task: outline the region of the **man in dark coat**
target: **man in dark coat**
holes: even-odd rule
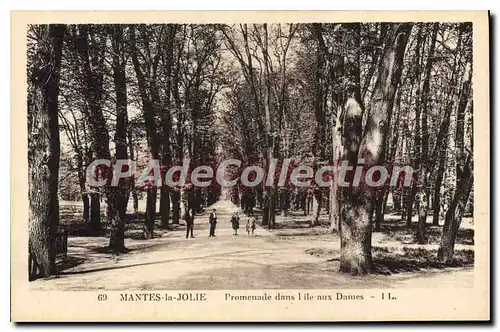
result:
[[[187,211],[185,216],[186,226],[187,226],[186,233],[186,238],[188,238],[190,233],[191,238],[194,238],[193,234],[194,222],[194,214],[193,210],[191,213],[188,211]]]
[[[210,215],[209,217],[210,229],[209,237],[216,237],[215,232],[217,221],[216,209],[213,209],[213,211]]]

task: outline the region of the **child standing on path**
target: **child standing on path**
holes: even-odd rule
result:
[[[251,216],[249,216],[249,218],[247,220],[246,227],[247,235],[250,235],[250,230],[253,236],[254,235],[254,231],[256,227],[256,221],[255,217]]]

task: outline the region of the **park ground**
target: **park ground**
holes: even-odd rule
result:
[[[268,230],[258,225],[254,236],[245,233],[246,216],[230,201],[221,200],[195,217],[194,238],[186,239],[184,221],[169,232],[157,228],[154,239],[146,240],[141,238],[142,231],[139,217],[130,221],[127,226],[125,243],[130,252],[117,256],[108,253],[106,249],[109,240],[104,236],[93,236],[70,226],[68,258],[59,263],[60,272],[57,276],[32,282],[31,287],[37,290],[157,290],[172,289],[195,290],[224,289],[276,289],[415,288],[448,288],[473,287],[474,243],[473,223],[471,218],[465,218],[457,240],[455,259],[453,263],[445,266],[436,261],[436,255],[441,227],[429,227],[429,243],[425,245],[414,244],[412,234],[398,216],[388,214],[381,232],[373,233],[373,249],[375,273],[367,276],[352,276],[339,273],[339,237],[329,232],[326,223],[327,215],[322,216],[323,224],[316,227],[309,227],[309,216],[291,213],[285,217],[278,216],[276,230]],[[61,223],[75,226],[82,213],[78,203],[62,202],[61,207]],[[208,238],[208,216],[212,208],[217,208],[218,222],[215,238]],[[240,211],[241,220],[238,235],[234,236],[230,221],[231,213]]]

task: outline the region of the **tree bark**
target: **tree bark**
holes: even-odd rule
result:
[[[288,189],[287,188],[283,188],[280,194],[280,196],[279,203],[281,216],[286,217],[287,213],[290,207],[290,194]]]
[[[313,203],[312,208],[313,212],[311,220],[310,227],[313,227],[318,225],[319,223],[319,219],[320,215],[321,207],[322,194],[320,190],[316,190],[314,194],[313,195]]]
[[[161,227],[166,230],[170,228],[169,224],[170,214],[171,203],[170,198],[170,190],[167,185],[162,185],[160,193],[160,207],[161,223]]]
[[[418,220],[416,237],[418,244],[425,244],[427,241],[426,232],[427,210],[428,203],[427,200],[427,196],[424,190],[422,188],[418,194]]]
[[[131,184],[132,182],[131,190],[133,201],[133,205],[134,215],[138,215],[138,198],[137,189],[135,185],[135,174],[132,174],[130,178]],[[136,162],[134,150],[134,148],[132,130],[129,125],[128,132],[128,140],[130,155],[130,159],[135,162]]]
[[[419,191],[422,190],[423,182],[421,179],[423,174],[422,168],[425,162],[422,153],[422,141],[421,120],[422,116],[421,101],[421,79],[422,75],[421,72],[423,60],[423,54],[421,54],[425,45],[424,40],[425,38],[422,36],[423,26],[421,23],[417,35],[417,40],[415,50],[415,63],[416,61],[415,72],[416,89],[415,98],[415,132],[414,137],[415,141],[414,146],[413,166],[414,170],[419,170],[415,180],[413,181],[410,194],[408,198],[408,205],[407,226],[411,227],[413,215],[413,209],[417,207],[417,215],[420,205],[415,201],[419,196]],[[418,226],[417,229],[421,229]],[[417,230],[417,235],[419,234]]]
[[[82,25],[77,27],[78,31],[74,39],[75,46],[81,61],[83,72],[82,81],[85,93],[85,99],[89,107],[83,110],[89,124],[92,150],[96,157],[100,159],[110,159],[109,148],[109,138],[105,120],[102,113],[101,105],[103,89],[103,57],[104,45],[93,39],[92,50],[89,43],[89,38],[94,36],[94,31],[90,25]],[[94,231],[99,232],[101,228],[100,214],[91,211],[91,226]]]
[[[146,77],[144,73],[149,73],[149,71],[144,71],[139,60],[135,34],[136,26],[130,26],[130,33],[131,55],[132,61],[138,82],[138,87],[142,103],[144,123],[145,123],[148,146],[148,158],[151,160],[158,160],[159,154],[159,149],[160,145],[155,118],[159,104],[159,100],[157,100],[157,90],[155,77],[156,73],[150,74],[154,77]],[[156,215],[156,206],[157,186],[154,184],[150,184],[147,191],[147,196],[146,217],[143,231],[146,239],[152,238],[153,234]],[[143,36],[146,47],[149,47],[149,33],[144,26],[141,26]],[[145,66],[150,68],[152,64],[148,62]]]
[[[128,124],[127,107],[127,93],[125,67],[124,40],[124,33],[122,25],[113,25],[110,29],[110,33],[112,49],[112,60],[113,78],[115,86],[116,102],[116,128],[115,133],[116,159],[121,160],[128,159],[127,148],[127,128]],[[112,193],[108,198],[108,205],[117,207],[114,211],[110,211],[111,215],[109,249],[116,254],[122,253],[126,250],[124,242],[125,222],[125,216],[128,199],[128,192],[125,180],[121,178],[118,187],[109,188],[109,192]],[[110,199],[116,200],[111,204],[109,204]]]
[[[85,224],[89,223],[90,209],[90,203],[88,194],[82,194],[83,210],[83,221]]]
[[[162,140],[162,164],[168,167],[172,166],[172,161],[170,139],[172,123],[170,114],[172,78],[173,52],[176,29],[174,24],[168,24],[167,27],[166,40],[166,49],[164,50],[163,61],[166,80],[165,95],[166,95],[164,103],[167,106],[163,108],[161,114]],[[171,207],[170,200],[170,188],[166,183],[162,183],[160,202],[161,219],[161,223],[164,230],[169,228],[170,211]]]
[[[457,155],[456,171],[457,177],[456,184],[458,188],[460,182],[461,174],[465,166],[466,156],[465,156],[464,133],[464,123],[467,106],[470,99],[472,74],[472,69],[470,69],[468,75],[468,79],[463,82],[461,91],[460,92],[459,100],[457,110],[456,124],[455,137],[455,148]]]
[[[438,259],[447,262],[452,260],[454,252],[454,245],[461,221],[473,184],[473,158],[471,154],[465,156],[464,135],[464,124],[465,114],[468,102],[471,97],[472,68],[470,67],[467,80],[463,82],[460,92],[457,111],[455,139],[456,161],[456,172],[457,178],[455,194],[446,215],[443,227],[443,233],[438,252]],[[465,26],[461,25],[460,30],[460,34],[464,30]]]
[[[443,226],[443,232],[437,256],[439,260],[446,262],[451,262],[454,254],[454,247],[463,214],[473,185],[473,178],[474,178],[472,166],[472,156],[469,155],[463,169],[461,169],[460,179],[451,204],[446,214],[445,222]]]
[[[380,232],[381,230],[381,224],[384,220],[385,209],[386,207],[388,196],[388,190],[381,190],[377,195],[374,218],[375,224],[374,231],[376,232]]]
[[[65,30],[65,25],[45,25],[34,27],[40,29],[39,40],[37,41],[35,57],[33,61],[33,71],[29,73],[30,92],[28,96],[28,129],[29,191],[29,279],[33,280],[40,277],[48,277],[56,272],[55,258],[56,258],[55,240],[59,218],[58,186],[60,150],[59,125],[58,118],[58,101],[62,47]]]
[[[337,107],[337,114],[332,114],[331,124],[332,128],[332,160],[335,170],[332,175],[330,190],[330,198],[329,202],[330,216],[330,232],[336,231],[340,231],[340,193],[338,185],[338,174],[337,170],[343,149],[341,130],[342,125],[340,116],[342,111],[341,107]]]
[[[425,69],[425,73],[422,90],[421,101],[419,104],[422,110],[421,127],[421,148],[419,157],[421,173],[417,187],[418,193],[418,224],[416,236],[416,239],[419,244],[423,244],[427,242],[426,229],[428,202],[428,190],[426,186],[430,177],[428,173],[429,166],[427,166],[429,157],[429,141],[428,139],[429,135],[427,122],[428,112],[428,103],[430,86],[431,72],[433,64],[435,48],[439,23],[434,23],[431,37],[431,41]]]
[[[143,229],[143,235],[145,239],[152,239],[154,236],[154,227],[156,216],[157,186],[152,186],[147,190],[146,207],[146,214],[145,223]]]
[[[94,193],[94,192],[90,194],[90,227],[94,234],[98,234],[101,232],[100,211],[100,194],[98,193]]]
[[[89,198],[86,187],[86,182],[85,175],[84,171],[85,167],[81,153],[81,150],[77,152],[78,175],[79,186],[81,192],[83,212],[83,221],[85,224],[89,224],[90,209],[90,205]],[[77,144],[81,144],[80,140]]]
[[[267,24],[263,23],[264,35],[264,43],[262,50],[264,58],[265,76],[264,99],[265,126],[266,148],[266,171],[271,161],[274,157],[275,143],[275,138],[273,132],[273,126],[271,116],[271,92],[270,69],[268,49],[268,37]],[[267,223],[270,228],[274,228],[275,216],[275,186],[273,182],[273,186],[265,186],[266,194],[265,199],[267,199],[267,212],[263,218],[263,224]],[[273,176],[272,174],[267,176]]]
[[[78,25],[78,34],[75,38],[74,42],[78,53],[82,61],[83,77],[83,83],[85,91],[85,96],[88,106],[88,111],[85,107],[85,114],[88,120],[92,139],[93,151],[98,159],[103,159],[110,160],[111,156],[109,146],[109,134],[102,108],[104,91],[103,87],[104,79],[104,61],[107,38],[107,36],[101,31],[102,27],[91,25]],[[120,196],[115,188],[111,186],[112,176],[113,172],[111,167],[107,167],[104,171],[103,176],[107,181],[102,192],[105,194],[107,203],[108,219],[110,225],[117,225],[121,223],[121,217],[119,212]],[[93,218],[92,223],[94,230],[100,229],[100,214],[92,213]],[[122,109],[124,102],[126,106],[126,92],[119,91],[120,97],[119,103]],[[126,142],[119,142],[126,147]],[[123,136],[126,133],[119,133]]]
[[[355,103],[356,107],[346,107],[346,112],[344,120],[344,136],[347,159],[350,165],[357,165],[357,157],[365,159],[365,166],[380,165],[384,162],[383,150],[388,131],[388,120],[391,116],[396,90],[401,76],[403,59],[412,24],[406,23],[391,25],[381,61],[381,65],[371,100],[370,111],[367,120],[366,128],[361,141],[358,146],[361,136],[361,120],[363,112],[358,102],[351,98],[348,103]],[[372,229],[370,217],[373,209],[373,201],[377,189],[365,185],[362,189],[354,186],[348,186],[343,188],[342,198],[340,271],[344,273],[349,273],[354,275],[370,273],[372,268],[371,235]],[[349,130],[349,127],[360,128],[356,130]]]
[[[387,33],[387,25],[381,24],[378,44],[372,56],[372,60],[361,91],[361,100],[364,100],[374,74],[376,69],[379,65],[379,60]]]
[[[438,167],[435,181],[434,185],[433,200],[433,219],[432,223],[435,227],[439,225],[440,212],[441,204],[441,194],[440,190],[442,185],[445,169],[446,153],[446,149],[443,149],[442,153],[440,154]]]
[[[406,196],[406,223],[407,228],[412,228],[412,220],[414,213],[415,198],[416,194],[416,189],[411,189],[410,193]]]
[[[172,223],[175,224],[179,224],[180,216],[180,192],[176,190],[172,190],[174,191],[171,191],[172,211]]]

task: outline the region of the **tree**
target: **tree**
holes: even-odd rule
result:
[[[443,233],[437,255],[439,260],[446,262],[451,262],[454,254],[454,247],[459,228],[460,228],[461,221],[473,184],[474,173],[473,175],[472,155],[470,153],[466,158],[463,168],[460,169],[459,181],[451,204],[446,214],[445,221],[443,228]]]
[[[127,128],[128,124],[127,105],[127,91],[125,70],[126,64],[126,58],[124,40],[124,30],[123,25],[114,25],[109,28],[109,34],[111,42],[113,78],[115,86],[116,100],[116,128],[115,135],[116,155],[115,153],[116,160],[123,160],[128,159],[127,148]],[[115,201],[113,205],[116,206],[116,216],[111,217],[111,231],[109,243],[109,248],[116,253],[121,253],[125,251],[124,237],[126,210],[128,199],[128,191],[125,180],[121,178],[117,188],[108,189],[113,192],[112,196]]]
[[[184,120],[183,127],[183,140],[187,146],[187,151],[193,168],[200,165],[207,165],[216,163],[216,133],[213,129],[215,125],[215,96],[219,92],[224,81],[224,71],[221,65],[220,40],[218,36],[218,28],[214,25],[191,25],[187,31],[187,36],[185,54],[185,59],[183,63],[184,75],[183,79],[184,91],[184,103],[185,111],[183,115]],[[187,203],[196,212],[200,212],[204,203],[212,200],[212,193],[215,187],[213,182],[206,187],[193,186],[187,196],[191,201]]]
[[[435,48],[439,26],[439,23],[434,23],[432,29],[432,33],[425,71],[421,97],[419,105],[421,109],[421,150],[419,156],[422,174],[427,171],[427,167],[425,165],[428,163],[429,155],[428,123],[427,122],[429,112],[428,110],[430,91],[430,86],[431,72],[433,64]],[[418,195],[419,199],[418,204],[418,224],[416,236],[417,242],[422,244],[426,242],[426,227],[428,203],[428,190],[425,185],[429,179],[424,177],[429,175],[424,175],[423,177],[419,177],[418,188],[419,191]]]
[[[268,49],[267,24],[262,26],[264,37],[261,36],[262,33],[258,27],[254,26],[254,35],[258,40],[258,46],[261,50],[263,54],[264,70],[264,83],[257,81],[258,75],[263,75],[255,70],[253,62],[256,57],[255,52],[251,51],[248,26],[247,24],[240,24],[239,29],[242,38],[243,50],[237,45],[238,41],[234,35],[229,35],[229,32],[234,33],[232,28],[224,27],[222,29],[229,50],[235,57],[240,65],[241,70],[245,79],[249,86],[253,99],[259,132],[259,143],[262,156],[263,169],[267,169],[271,160],[273,159],[274,142],[274,138],[271,134],[272,130],[272,125],[270,103],[270,88],[269,73],[270,75]],[[275,212],[273,202],[273,186],[267,186],[263,183],[264,201],[262,224],[272,226]],[[262,94],[262,89],[264,92],[264,97]]]
[[[298,28],[296,24],[289,24],[285,26],[278,24],[269,26],[265,24],[255,24],[249,28],[248,24],[240,24],[238,28],[226,26],[221,27],[228,49],[238,62],[241,73],[250,93],[248,101],[252,103],[253,109],[248,111],[252,113],[257,129],[259,161],[262,165],[263,169],[268,170],[272,160],[280,155],[280,145],[283,145],[283,153],[290,155],[289,142],[291,116],[288,104],[290,79],[286,72],[290,61],[289,50]],[[258,189],[259,197],[262,193],[263,211],[262,224],[274,229],[276,220],[275,211],[279,196],[286,202],[289,190],[283,189],[280,196],[274,182],[267,186],[264,180],[262,187]],[[274,177],[274,173],[267,176]]]
[[[466,151],[464,141],[464,121],[466,108],[471,95],[472,69],[470,69],[468,79],[463,82],[458,105],[456,121],[456,175],[457,175],[455,192],[451,203],[445,217],[445,221],[443,227],[443,232],[438,252],[438,259],[449,263],[453,259],[455,241],[461,223],[462,217],[472,189],[474,176],[473,171],[473,158],[472,153]]]
[[[447,143],[446,137],[449,131],[452,111],[454,107],[454,96],[456,88],[451,84],[449,98],[445,107],[444,117],[440,125],[436,140],[432,154],[428,155],[426,146],[422,151],[421,161],[417,182],[419,210],[418,219],[419,221],[416,235],[416,239],[418,243],[422,244],[426,242],[425,230],[427,217],[427,195],[425,185],[429,180],[433,169],[440,155],[444,153],[445,147]],[[459,27],[458,39],[456,51],[454,59],[452,77],[452,84],[455,84],[458,80],[460,73],[461,49],[464,29],[466,25],[462,24]],[[433,43],[430,45],[435,45],[435,32],[433,32]],[[425,107],[427,100],[424,100],[422,103]],[[422,133],[422,138],[426,136],[427,133]],[[428,142],[427,137],[423,142]],[[429,88],[428,85],[426,87],[424,81],[424,87]],[[436,186],[441,186],[438,182]],[[428,95],[428,89],[425,94]],[[438,178],[441,176],[438,173]],[[430,75],[430,68],[428,72]]]
[[[59,217],[58,186],[60,146],[58,113],[59,109],[58,102],[61,59],[65,25],[50,25],[30,26],[30,34],[33,44],[29,46],[28,58],[30,66],[28,70],[28,143],[29,179],[29,279],[33,280],[39,277],[47,277],[55,273],[56,269],[55,262],[56,255],[55,246],[55,239]]]
[[[243,167],[259,164],[266,172],[275,159],[291,158],[291,163],[319,167],[345,159],[350,166],[413,165],[415,177],[411,188],[341,187],[332,176],[330,188],[314,186],[308,188],[278,187],[273,169],[267,175],[276,181],[265,181],[256,188],[234,187],[230,193],[231,200],[248,212],[257,207],[263,212],[262,222],[270,228],[276,227],[276,211],[301,210],[309,219],[311,228],[319,225],[321,213],[328,212],[332,228],[341,235],[341,272],[363,274],[371,271],[371,230],[381,230],[389,194],[395,199],[395,208],[412,227],[413,209],[418,211],[418,225],[414,232],[418,243],[426,243],[426,220],[429,207],[434,206],[433,223],[438,224],[441,210],[446,212],[440,256],[445,261],[451,260],[456,233],[473,187],[470,95],[471,91],[472,29],[468,23],[417,23],[414,30],[410,23],[313,23],[309,24],[255,24],[223,25],[201,24],[104,25],[88,24],[67,26],[56,76],[50,76],[50,84],[58,86],[57,110],[62,138],[59,191],[64,199],[83,198],[83,217],[96,232],[103,231],[100,216],[100,198],[106,198],[110,250],[115,253],[124,252],[126,208],[130,191],[134,199],[134,211],[138,211],[139,189],[129,187],[129,179],[119,181],[117,188],[111,185],[112,167],[97,169],[97,175],[107,180],[103,187],[93,188],[85,183],[86,167],[94,159],[132,159],[144,164],[153,159],[168,167],[189,158],[191,168],[202,165],[215,165],[225,158],[238,158],[242,166],[227,169],[233,178],[241,175]],[[171,187],[151,181],[144,185],[148,195],[143,237],[152,239],[156,217],[157,193],[160,188],[161,227],[166,229],[181,219],[181,200],[185,199],[186,209],[197,212],[216,201],[222,191],[214,181],[205,188],[190,185]],[[50,73],[43,64],[56,56],[53,42],[48,44],[50,28],[30,27],[29,55],[31,60],[29,90],[30,119],[45,126],[33,104],[49,95],[33,73]],[[44,107],[53,110],[51,94]],[[347,181],[354,173],[347,172]]]
[[[159,160],[160,140],[155,117],[158,113],[161,106],[159,92],[157,84],[158,70],[158,65],[162,55],[159,51],[160,45],[150,39],[153,34],[151,30],[158,27],[145,25],[133,26],[129,26],[130,32],[131,56],[137,79],[138,87],[142,103],[142,111],[147,135],[148,153],[149,160]],[[145,223],[143,231],[144,236],[147,240],[153,237],[154,226],[156,214],[156,206],[157,184],[155,183],[149,185],[147,193],[146,214]],[[136,37],[137,30],[140,34],[142,43],[139,47]],[[143,62],[139,61],[139,53]]]
[[[105,64],[107,36],[107,32],[102,26],[90,25],[80,25],[75,28],[72,41],[82,65],[82,73],[81,78],[86,100],[88,107],[83,109],[88,122],[92,145],[92,149],[97,159],[111,160],[111,154],[109,146],[109,131],[103,110],[105,91],[104,85],[106,68]],[[123,206],[125,202],[125,192],[123,185],[118,188],[111,185],[113,174],[112,166],[96,169],[97,175],[107,180],[102,190],[106,198],[108,222],[111,226],[110,249],[116,253],[124,252],[124,225],[125,211]],[[115,138],[118,158],[126,157],[126,91],[123,66],[116,51],[120,52],[119,47],[116,42],[116,38],[122,38],[115,35],[113,43],[113,74],[117,96],[116,100],[117,116],[117,130]],[[91,213],[91,223],[93,230],[97,232],[102,231],[98,216],[99,214],[97,198],[93,194]],[[115,32],[118,36],[121,32]]]
[[[95,157],[99,159],[110,159],[109,144],[109,134],[102,110],[103,90],[104,60],[104,36],[98,27],[89,25],[81,25],[72,27],[70,37],[82,68],[81,75],[79,75],[87,106],[82,109],[87,120],[90,133],[91,146],[91,150]],[[91,196],[91,227],[96,232],[102,231],[100,216],[100,204],[99,197],[95,192]]]
[[[383,149],[388,131],[388,120],[391,116],[396,90],[401,76],[403,59],[412,25],[407,22],[390,26],[382,57],[376,84],[371,98],[370,109],[364,133],[361,134],[360,118],[363,112],[358,102],[352,97],[347,100],[344,121],[344,136],[346,151],[346,159],[351,166],[357,164],[358,157],[363,158],[366,166],[380,165],[384,162]],[[371,241],[371,215],[376,188],[366,186],[362,188],[349,186],[343,188],[342,197],[341,220],[341,236],[340,271],[344,273],[359,274],[368,274],[372,268]]]
[[[424,178],[423,176],[424,172],[423,167],[427,161],[423,158],[422,149],[422,141],[421,118],[422,109],[421,108],[421,72],[423,52],[422,51],[424,42],[423,31],[424,27],[421,23],[418,28],[416,39],[414,73],[416,89],[415,102],[415,127],[413,151],[413,168],[417,170],[420,176],[421,177],[412,182],[412,187],[407,200],[407,226],[411,227],[412,223],[414,203],[416,196],[422,204],[424,198],[420,195],[416,194],[423,194]]]
[[[164,91],[165,98],[162,104],[167,106],[162,109],[161,116],[162,140],[162,165],[172,165],[172,158],[170,140],[172,128],[171,111],[171,93],[172,79],[173,53],[174,43],[177,26],[173,24],[168,24],[166,28],[165,39],[165,50],[162,51],[162,62],[164,71],[165,81],[166,81]],[[169,228],[170,210],[170,189],[166,183],[162,183],[161,192],[160,203],[161,221],[162,225],[165,229]]]
[[[59,113],[60,127],[61,131],[67,136],[71,147],[75,154],[74,159],[75,159],[76,167],[72,167],[71,171],[76,171],[77,173],[78,183],[83,206],[83,221],[87,224],[90,220],[90,203],[88,191],[88,187],[86,183],[86,167],[91,161],[92,152],[86,138],[86,125],[82,115],[78,110],[78,103],[71,97],[62,93],[61,94],[63,101],[60,108],[65,108],[66,112],[60,109]],[[63,85],[60,90],[65,90]],[[71,172],[68,176],[72,176]]]

